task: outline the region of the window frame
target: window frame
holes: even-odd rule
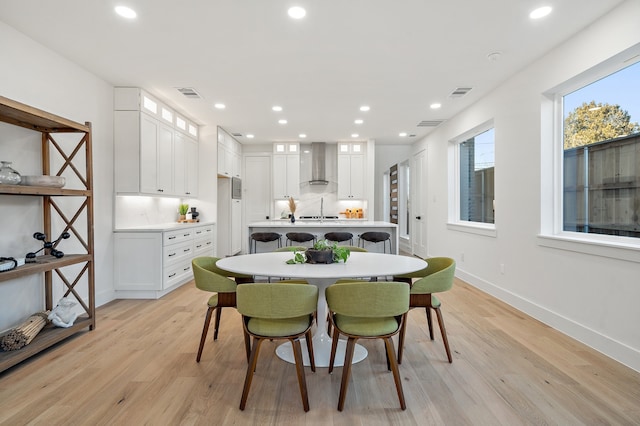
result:
[[[490,119],[455,137],[449,140],[449,180],[448,184],[449,202],[447,229],[456,231],[476,234],[491,237],[497,237],[497,216],[494,215],[494,223],[477,222],[464,220],[460,220],[460,208],[461,204],[460,199],[460,145],[469,139],[487,131],[493,129],[494,131],[494,151],[496,146],[496,138],[497,132],[494,124],[494,120]],[[495,182],[494,184],[494,204],[495,202]]]
[[[541,198],[540,203],[541,223],[537,241],[540,246],[640,263],[640,238],[621,236],[595,234],[564,230],[564,193],[563,189],[564,181],[563,169],[564,161],[564,109],[563,100],[565,95],[580,89],[596,81],[607,77],[635,63],[640,61],[640,44],[639,44],[589,69],[550,89],[542,94],[541,107]],[[551,174],[545,174],[547,170],[551,170]]]

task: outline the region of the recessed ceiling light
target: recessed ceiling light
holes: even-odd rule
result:
[[[124,6],[116,6],[115,9],[116,13],[121,16],[128,19],[133,19],[137,17],[137,13],[132,9],[128,7]]]
[[[247,134],[246,137],[251,139],[255,137],[254,136],[253,134]]]
[[[431,109],[437,109],[441,108],[441,104],[439,103],[432,103],[430,106]]]
[[[370,107],[366,105],[364,105],[359,108],[360,110],[361,111],[366,112],[370,110]]]
[[[353,121],[355,122],[353,123],[358,124],[363,124],[363,120],[361,119],[357,119]]]
[[[272,107],[272,110],[278,112],[282,111],[284,109],[280,106],[275,105],[275,106]]]
[[[539,19],[546,16],[550,14],[552,10],[552,7],[548,6],[544,6],[536,9],[532,11],[528,16],[532,19]]]
[[[214,106],[216,109],[225,109],[226,107],[226,105],[222,103],[218,103],[214,104]]]
[[[285,119],[281,119],[277,122],[280,124],[287,124],[287,120]]]
[[[288,14],[291,18],[295,19],[299,19],[303,18],[306,14],[306,10],[304,8],[297,6],[295,6],[288,9]]]
[[[306,138],[307,136],[307,135],[302,133],[298,135],[300,136],[298,137],[302,138]]]
[[[352,139],[353,138],[355,138],[359,137],[359,134],[355,133],[353,134],[351,134]]]
[[[403,132],[399,133],[399,136],[402,137],[406,137],[407,135],[407,133],[406,132]]]

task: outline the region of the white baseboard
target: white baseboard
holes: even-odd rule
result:
[[[640,372],[640,351],[626,345],[561,315],[551,311],[546,308],[490,283],[464,271],[457,267],[456,272],[457,277],[475,287],[491,295],[534,318],[572,338],[633,369]]]

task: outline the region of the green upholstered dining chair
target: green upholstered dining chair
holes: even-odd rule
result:
[[[192,268],[196,287],[201,290],[215,293],[209,299],[207,304],[208,306],[196,360],[198,362],[200,361],[204,345],[210,324],[213,311],[216,311],[216,317],[214,329],[214,341],[217,340],[222,307],[236,307],[236,288],[237,282],[227,276],[233,276],[244,283],[253,278],[247,275],[235,274],[217,267],[216,263],[220,258],[204,256],[192,259]]]
[[[284,246],[274,250],[274,252],[287,252],[292,251],[290,252],[299,251],[304,251],[309,247],[303,246]]]
[[[411,273],[392,277],[396,281],[402,281],[411,284],[410,299],[410,309],[418,307],[424,307],[426,311],[427,323],[429,331],[430,339],[434,340],[431,309],[435,310],[438,320],[439,326],[443,340],[449,363],[452,363],[452,358],[446,331],[440,307],[441,303],[434,293],[444,292],[451,289],[454,281],[456,264],[454,259],[446,257],[434,257],[425,259],[428,265],[425,269]],[[406,330],[406,322],[400,333],[398,345],[398,363],[402,362],[404,342]]]
[[[245,284],[237,287],[237,309],[242,314],[245,337],[254,336],[240,405],[240,409],[244,410],[257,362],[260,346],[263,340],[286,339],[292,343],[298,381],[303,405],[305,411],[309,411],[309,403],[300,342],[300,337],[305,336],[309,355],[311,370],[315,372],[315,365],[312,342],[311,327],[313,323],[313,314],[317,309],[318,287],[302,284],[297,284],[259,283],[261,284]]]
[[[335,284],[327,287],[325,294],[330,313],[330,320],[334,328],[329,366],[329,374],[333,369],[339,336],[344,334],[347,338],[347,342],[341,384],[338,406],[339,411],[343,410],[348,385],[350,378],[353,355],[356,341],[361,338],[368,339],[382,339],[385,344],[387,360],[387,367],[392,371],[399,400],[402,410],[406,409],[406,406],[392,339],[400,330],[405,319],[409,306],[409,287],[406,283],[396,282],[353,282],[346,284]]]

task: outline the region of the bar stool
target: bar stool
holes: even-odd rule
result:
[[[287,245],[293,245],[293,242],[298,243],[304,243],[312,240],[315,245],[316,240],[317,240],[315,235],[310,233],[302,232],[290,232],[286,234],[287,240]]]
[[[353,245],[353,234],[349,232],[330,232],[324,234],[324,238],[330,241],[337,242],[342,242],[347,241],[351,242],[348,244]]]
[[[274,232],[257,232],[251,234],[251,238],[250,253],[255,253],[257,250],[257,242],[262,242],[267,243],[277,241],[278,248],[282,247],[281,240],[281,234]]]
[[[389,245],[390,249],[388,253],[393,254],[392,247],[391,236],[388,232],[374,231],[368,231],[370,232],[365,232],[359,235],[358,246],[365,247],[365,241],[375,243],[383,242],[383,253],[386,253],[386,242],[389,241]]]

